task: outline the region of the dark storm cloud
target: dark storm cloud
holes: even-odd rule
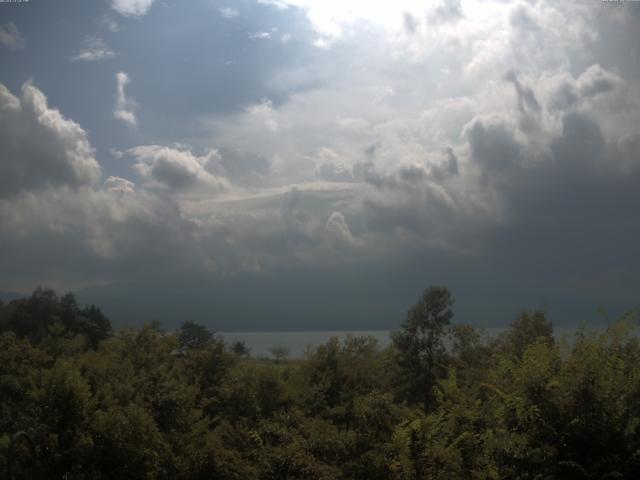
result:
[[[494,268],[512,277],[527,271],[530,283],[538,289],[549,275],[554,275],[556,287],[568,293],[586,292],[605,298],[630,297],[634,289],[631,282],[630,271],[639,267],[634,240],[640,233],[640,226],[631,220],[636,205],[640,204],[640,194],[635,186],[640,179],[640,166],[636,160],[631,167],[619,157],[619,150],[606,141],[597,122],[584,114],[569,113],[564,116],[562,130],[556,138],[550,139],[551,161],[529,162],[527,167],[510,168],[505,160],[507,152],[513,152],[516,158],[520,155],[514,152],[515,139],[508,140],[508,128],[498,128],[499,134],[491,136],[483,129],[482,145],[492,144],[491,148],[471,148],[475,158],[489,174],[494,176],[497,168],[504,179],[497,189],[507,210],[508,222],[493,231],[490,246],[495,263]],[[494,162],[485,161],[490,153],[501,160]],[[469,140],[472,144],[478,141],[477,135],[470,135]],[[619,269],[621,258],[628,267]]]
[[[483,177],[491,182],[500,181],[513,168],[520,162],[521,146],[516,140],[508,127],[500,123],[486,122],[481,119],[476,119],[465,128],[465,135],[468,139],[472,157],[474,161],[480,164]]]

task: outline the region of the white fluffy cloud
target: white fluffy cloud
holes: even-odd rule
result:
[[[0,44],[12,50],[18,50],[24,48],[24,40],[22,36],[14,23],[10,22],[0,26]]]
[[[116,74],[116,81],[117,89],[116,104],[114,108],[114,117],[121,120],[132,127],[137,127],[137,118],[135,112],[136,105],[134,101],[128,97],[125,91],[125,88],[130,82],[129,76],[124,72],[120,72]]]
[[[211,193],[215,193],[229,189],[229,182],[221,175],[216,175],[215,171],[220,170],[220,156],[217,151],[212,150],[201,156],[197,156],[187,149],[173,148],[155,145],[133,147],[126,152],[136,160],[134,168],[144,179],[154,185],[160,185],[176,192],[187,190],[205,190]]]
[[[145,15],[149,10],[153,4],[155,0],[111,0],[112,8],[122,15],[132,17]]]
[[[128,180],[121,177],[111,176],[106,179],[104,183],[104,187],[107,191],[120,193],[121,194],[132,194],[135,190],[135,184]]]
[[[101,170],[85,132],[78,124],[66,118],[57,110],[48,106],[46,97],[41,91],[30,83],[23,84],[21,97],[14,96],[4,85],[0,84],[0,163],[0,196],[12,195],[24,190],[33,190],[55,185],[74,187],[93,184],[98,180]]]

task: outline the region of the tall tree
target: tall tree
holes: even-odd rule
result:
[[[446,370],[446,353],[443,340],[453,315],[452,307],[454,300],[448,289],[443,286],[431,286],[422,295],[417,304],[410,309],[405,320],[402,325],[402,329],[391,334],[392,341],[396,351],[396,361],[401,373],[400,379],[407,399],[411,402],[422,403],[426,411],[432,410],[435,405],[435,394],[434,389],[437,379],[442,377]]]
[[[180,346],[192,349],[201,349],[206,347],[213,341],[213,333],[204,326],[192,321],[186,321],[181,326],[179,332],[179,340]]]
[[[529,346],[539,341],[543,341],[548,344],[554,344],[553,326],[552,322],[548,319],[544,311],[538,310],[532,313],[525,311],[519,314],[517,318],[512,322],[509,329],[503,336],[502,341],[507,352],[521,359]]]

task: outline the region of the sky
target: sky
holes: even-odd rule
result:
[[[77,292],[80,299],[99,303],[117,324],[159,319],[170,325],[193,319],[219,330],[299,330],[395,328],[428,285],[447,285],[456,299],[456,319],[489,327],[509,323],[519,310],[544,308],[557,324],[596,321],[603,307],[611,315],[640,305],[640,2],[516,0],[382,1],[330,0],[66,0],[0,3],[0,291],[27,292],[40,285]]]

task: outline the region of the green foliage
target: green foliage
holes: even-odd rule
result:
[[[405,391],[405,395],[408,401],[414,403],[421,403],[427,412],[433,410],[435,406],[435,388],[437,379],[442,378],[446,369],[446,354],[443,340],[446,334],[446,327],[450,324],[453,314],[451,307],[454,301],[447,287],[431,287],[425,291],[415,306],[409,311],[400,331],[393,332],[391,337],[395,348],[397,352],[396,357],[402,382],[401,386]]]
[[[523,312],[512,322],[508,331],[504,334],[500,340],[506,352],[521,358],[528,347],[532,344],[538,341],[543,341],[552,344],[554,341],[552,323],[546,318],[546,314],[542,311],[536,311],[532,313]]]
[[[66,333],[69,338],[79,334],[85,337],[92,348],[96,348],[100,342],[107,338],[111,332],[111,325],[109,319],[95,306],[80,308],[77,303],[73,294],[68,293],[59,298],[52,289],[37,288],[29,298],[14,300],[4,306],[0,306],[0,328],[4,331],[12,331],[22,338],[26,338],[37,342],[51,336],[61,336]]]
[[[181,347],[196,349],[206,348],[213,340],[213,334],[203,325],[191,321],[187,321],[182,324],[179,330],[179,343]]]
[[[249,357],[250,355],[250,350],[243,341],[238,340],[233,342],[231,346],[231,350],[236,356],[241,357]]]
[[[268,350],[274,358],[276,362],[281,362],[285,360],[289,355],[289,348],[284,345],[274,345]]]
[[[24,430],[35,440],[40,478],[197,480],[214,479],[258,480],[301,479],[409,480],[436,479],[573,479],[638,478],[640,471],[640,350],[636,316],[630,314],[602,332],[578,330],[573,341],[555,342],[551,324],[542,312],[521,314],[504,334],[492,339],[469,325],[450,326],[452,298],[444,287],[431,287],[410,312],[389,349],[380,349],[372,337],[333,338],[298,360],[250,359],[244,350],[226,346],[222,340],[196,324],[188,323],[174,334],[149,323],[138,329],[122,329],[94,343],[86,319],[99,330],[101,314],[79,308],[71,295],[58,299],[53,292],[41,289],[28,299],[0,307],[0,478],[6,478],[6,456],[13,433]]]

